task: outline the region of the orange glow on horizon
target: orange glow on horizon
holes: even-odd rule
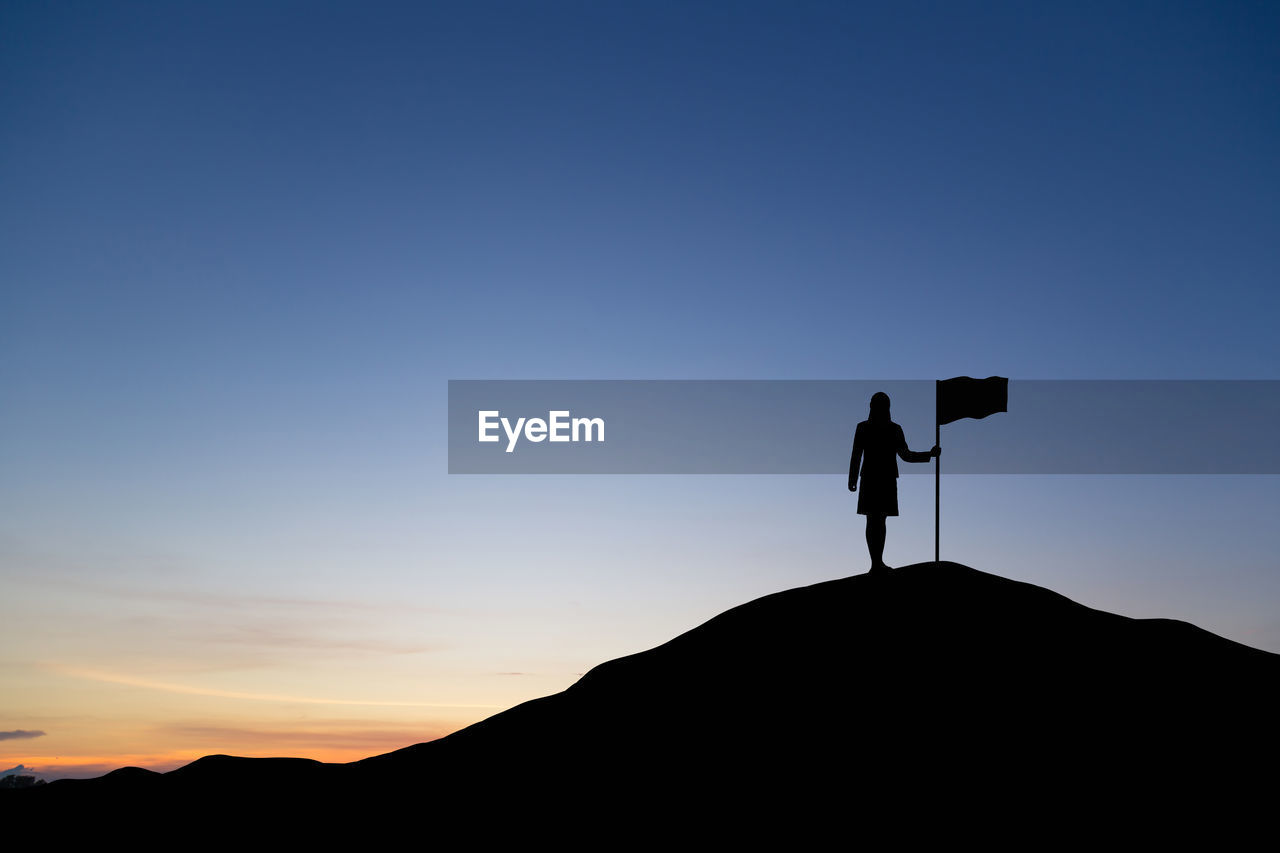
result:
[[[26,753],[0,759],[6,768],[22,764],[31,772],[47,780],[63,778],[94,778],[124,767],[138,767],[162,773],[174,770],[207,755],[221,754],[253,758],[289,757],[310,759],[326,763],[348,763],[442,737],[450,732],[426,733],[417,739],[394,733],[385,733],[368,736],[362,745],[333,746],[294,750],[249,743],[227,744],[225,749],[211,751],[207,749],[186,749],[152,753],[126,753],[110,755],[51,755]]]

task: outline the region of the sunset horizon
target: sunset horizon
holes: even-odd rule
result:
[[[388,3],[48,4],[22,1],[0,7],[0,222],[0,620],[0,774],[85,778],[130,765],[165,772],[207,755],[296,757],[343,764],[435,740],[537,698],[561,694],[595,666],[658,647],[733,608],[775,593],[934,559],[936,517],[941,558],[1133,619],[1174,619],[1255,649],[1280,654],[1279,454],[1270,435],[1280,411],[1280,158],[1280,7],[1235,2],[1157,7],[1129,4],[598,3]],[[940,425],[938,381],[1007,393],[1007,409],[981,404]],[[891,398],[892,425],[863,431],[875,461],[856,492],[849,454],[878,394]]]

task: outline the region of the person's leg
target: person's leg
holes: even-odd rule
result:
[[[886,516],[882,514],[867,514],[866,539],[872,563],[872,570],[884,568],[883,553],[886,537]]]

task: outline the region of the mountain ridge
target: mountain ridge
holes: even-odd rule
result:
[[[903,567],[885,575],[856,575],[777,592],[736,606],[652,649],[601,663],[561,693],[525,702],[440,739],[346,764],[208,756],[164,775],[118,771],[96,780],[52,784],[27,793],[28,804],[73,803],[82,808],[144,796],[195,820],[233,791],[243,800],[272,804],[252,809],[262,821],[284,808],[337,807],[390,820],[425,801],[439,805],[444,826],[492,809],[531,816],[571,803],[604,826],[651,813],[655,791],[667,807],[702,825],[754,810],[777,815],[807,814],[816,803],[863,802],[885,815],[899,815],[903,790],[958,820],[991,798],[1036,814],[1087,789],[1093,796],[1165,803],[1249,803],[1252,768],[1280,757],[1273,729],[1280,689],[1280,656],[1248,647],[1174,619],[1135,619],[1090,608],[1042,587],[943,561]]]

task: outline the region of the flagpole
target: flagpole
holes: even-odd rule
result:
[[[940,455],[935,457],[935,569],[940,565],[940,546],[939,542],[940,534]],[[940,425],[938,421],[938,409],[940,381],[935,380],[935,446],[940,446]]]

